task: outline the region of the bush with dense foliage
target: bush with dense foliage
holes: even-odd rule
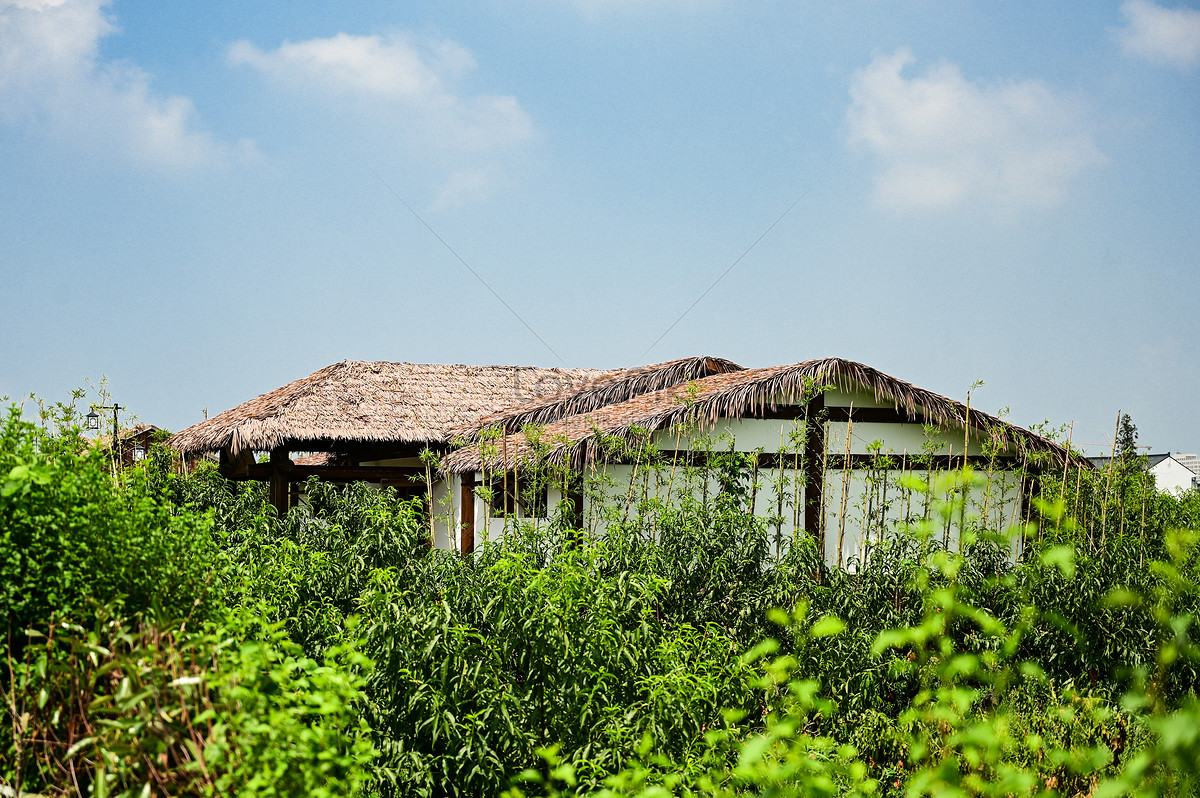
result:
[[[307,484],[305,502],[279,519],[259,484],[226,482],[207,466],[184,477],[162,450],[120,476],[71,429],[50,435],[12,413],[0,437],[0,513],[8,641],[0,683],[0,789],[59,795],[472,795],[527,794],[694,795],[1195,794],[1200,722],[1196,537],[1178,529],[1200,529],[1200,500],[1154,495],[1138,472],[1045,480],[1045,521],[1013,564],[1004,535],[979,529],[951,552],[921,523],[873,548],[855,573],[823,568],[813,546],[798,540],[774,557],[769,522],[749,513],[755,470],[735,457],[717,463],[717,494],[615,513],[595,537],[553,524],[521,527],[469,558],[430,549],[423,506],[365,485]],[[929,493],[963,495],[970,473],[950,476],[960,487]]]
[[[209,518],[196,513],[177,513],[144,486],[142,472],[130,472],[128,486],[114,481],[105,452],[79,436],[71,427],[63,435],[49,435],[23,419],[13,407],[0,422],[0,629],[9,638],[29,625],[44,625],[56,618],[87,616],[97,604],[121,603],[129,613],[156,610],[171,616],[188,616],[209,594],[214,545]]]

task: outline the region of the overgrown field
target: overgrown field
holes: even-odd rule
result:
[[[307,503],[279,519],[259,485],[227,482],[207,467],[182,477],[161,450],[142,467],[114,475],[105,452],[83,442],[62,407],[44,428],[24,423],[14,409],[0,424],[0,604],[6,655],[0,666],[0,795],[821,795],[1195,795],[1200,781],[1200,650],[1196,645],[1200,587],[1200,496],[1156,496],[1138,469],[1044,481],[1041,523],[1016,530],[969,530],[960,547],[943,548],[939,515],[880,542],[854,573],[825,568],[811,543],[798,539],[777,559],[769,522],[745,512],[754,473],[725,464],[718,495],[654,509],[655,529],[616,516],[594,536],[550,524],[521,528],[468,559],[429,548],[424,507],[363,486],[308,485]],[[911,485],[933,497],[968,492],[972,475],[948,474],[956,487]],[[1011,533],[1028,538],[1019,564],[1007,561]]]

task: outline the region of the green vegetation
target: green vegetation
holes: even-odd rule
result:
[[[563,511],[549,521],[521,523],[469,559],[430,549],[424,506],[363,485],[308,484],[306,503],[279,519],[258,484],[226,482],[207,466],[181,476],[164,450],[121,474],[79,436],[66,407],[42,428],[9,413],[0,426],[0,607],[7,654],[0,670],[0,794],[79,795],[848,795],[1197,795],[1200,754],[1200,650],[1196,645],[1200,587],[1200,495],[1158,496],[1142,471],[1119,462],[1110,471],[1043,475],[1042,522],[1007,533],[964,522],[963,501],[981,486],[970,472],[880,489],[925,509],[903,530],[879,535],[856,572],[825,568],[810,540],[779,547],[775,519],[746,511],[770,476],[744,455],[716,456],[676,477],[715,487],[668,502],[636,492],[646,473],[635,471],[626,502],[591,532],[570,529]],[[549,472],[525,478],[527,491],[574,478]],[[1019,563],[1009,563],[1010,533],[1026,537]],[[944,529],[957,517],[962,541],[947,547]],[[794,511],[783,488],[776,489],[780,514]]]

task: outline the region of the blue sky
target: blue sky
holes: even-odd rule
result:
[[[1075,442],[1110,441],[1118,409],[1129,412],[1153,450],[1200,451],[1200,277],[1200,12],[1195,3],[852,0],[832,3],[711,0],[493,0],[390,3],[228,2],[185,4],[122,0],[0,0],[0,395],[64,399],[72,388],[107,376],[114,397],[145,421],[176,430],[341,359],[617,367],[708,353],[756,367],[834,355],[853,359],[958,399],[979,379],[971,404],[1023,423],[1071,424]]]

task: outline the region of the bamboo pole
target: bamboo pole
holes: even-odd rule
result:
[[[628,488],[622,519],[623,526],[627,523],[630,509],[631,508],[634,489],[638,475],[639,457],[634,456],[632,470],[629,479],[629,490]]]
[[[802,443],[798,443],[793,458],[793,531],[800,528],[804,517],[803,510],[803,503],[801,499],[801,468],[807,466],[806,462],[802,461],[801,448],[803,448]],[[805,418],[805,436],[803,440],[807,442],[808,424],[813,422],[811,418]],[[821,556],[824,557],[824,551]]]
[[[848,481],[850,474],[850,455],[851,447],[853,402],[851,402],[847,420],[846,443],[846,450],[842,470],[842,490],[839,509],[839,526],[837,540],[837,555],[836,559],[837,567],[841,570],[843,563],[843,549],[845,529],[845,518],[848,499],[849,487]]]
[[[1064,505],[1065,512],[1065,491],[1068,475],[1068,470],[1070,459],[1070,454],[1072,450],[1073,430],[1074,421],[1070,425],[1067,447],[1067,453],[1063,468],[1063,477],[1060,492],[1060,505]]]
[[[1109,466],[1104,495],[1101,510],[1101,533],[1100,544],[1102,548],[1106,538],[1106,524],[1107,512],[1113,472],[1115,468],[1117,440],[1119,436],[1121,416],[1121,411],[1118,410]]]
[[[865,469],[864,488],[862,499],[862,523],[860,531],[859,552],[860,564],[865,557],[866,547],[866,541],[869,536],[869,525],[871,512],[874,502],[875,485],[873,484],[874,468],[872,464]]]
[[[749,515],[756,515],[756,505],[758,486],[759,460],[757,452],[751,453],[752,461],[752,468],[749,505],[747,509]]]
[[[966,396],[964,423],[964,467],[967,462],[966,458],[969,451],[970,417],[970,410],[971,390],[968,390]]]
[[[886,473],[888,469],[884,469],[884,473],[881,477],[881,493],[879,505],[879,532],[877,542],[881,546],[884,541],[885,535],[885,526],[887,519],[887,514],[888,508],[887,497],[888,479]],[[886,454],[885,457],[890,457]]]
[[[1079,505],[1084,489],[1084,467],[1080,466],[1075,466],[1075,510],[1072,515],[1079,518]],[[1090,519],[1087,523],[1087,538],[1088,544],[1091,544],[1092,538],[1092,524]]]
[[[1141,508],[1141,522],[1139,530],[1139,536],[1142,545],[1139,546],[1139,567],[1141,567],[1145,550],[1145,535],[1146,531],[1145,527],[1146,499],[1147,492],[1143,481],[1141,488],[1142,499]]]
[[[505,523],[507,527],[508,495],[508,480],[509,466],[507,456],[507,434],[502,431],[502,468],[503,466],[501,507],[503,513],[506,517]],[[513,471],[515,479],[515,466]]]
[[[682,427],[680,424],[677,428],[677,432],[669,481],[667,491],[667,502],[670,502],[676,470],[679,460],[679,450],[682,434]]]
[[[947,463],[948,465],[947,476],[953,471],[952,457],[953,447],[952,443],[946,443],[947,455]],[[949,515],[949,501],[951,488],[948,481],[945,495],[941,498],[945,509],[945,514]],[[943,530],[943,547],[948,550],[949,546],[949,538],[950,524],[948,520]],[[930,485],[930,495],[932,498],[934,471],[932,461],[929,469]]]
[[[821,565],[824,570],[825,558],[825,536],[827,524],[827,515],[825,509],[825,486],[827,485],[829,464],[829,442],[831,434],[831,425],[827,424],[822,420],[821,480],[821,494],[819,498],[820,503],[819,508],[820,512],[819,527],[817,531],[819,537],[821,549]],[[823,572],[821,578],[823,579]]]
[[[505,533],[507,536],[511,524],[514,534],[517,530],[520,501],[520,492],[517,457],[515,452],[512,473],[513,481],[512,500],[511,513],[507,505],[509,496],[505,496]],[[507,458],[505,454],[506,462]]]
[[[780,440],[777,459],[779,464],[776,485],[777,510],[776,515],[776,557],[780,557],[783,517],[782,513],[783,503],[784,477],[783,458],[785,452],[783,424],[780,428]]]
[[[426,458],[427,504],[427,514],[429,526],[429,544],[431,548],[436,548],[436,534],[433,490],[432,467],[428,458]]]

